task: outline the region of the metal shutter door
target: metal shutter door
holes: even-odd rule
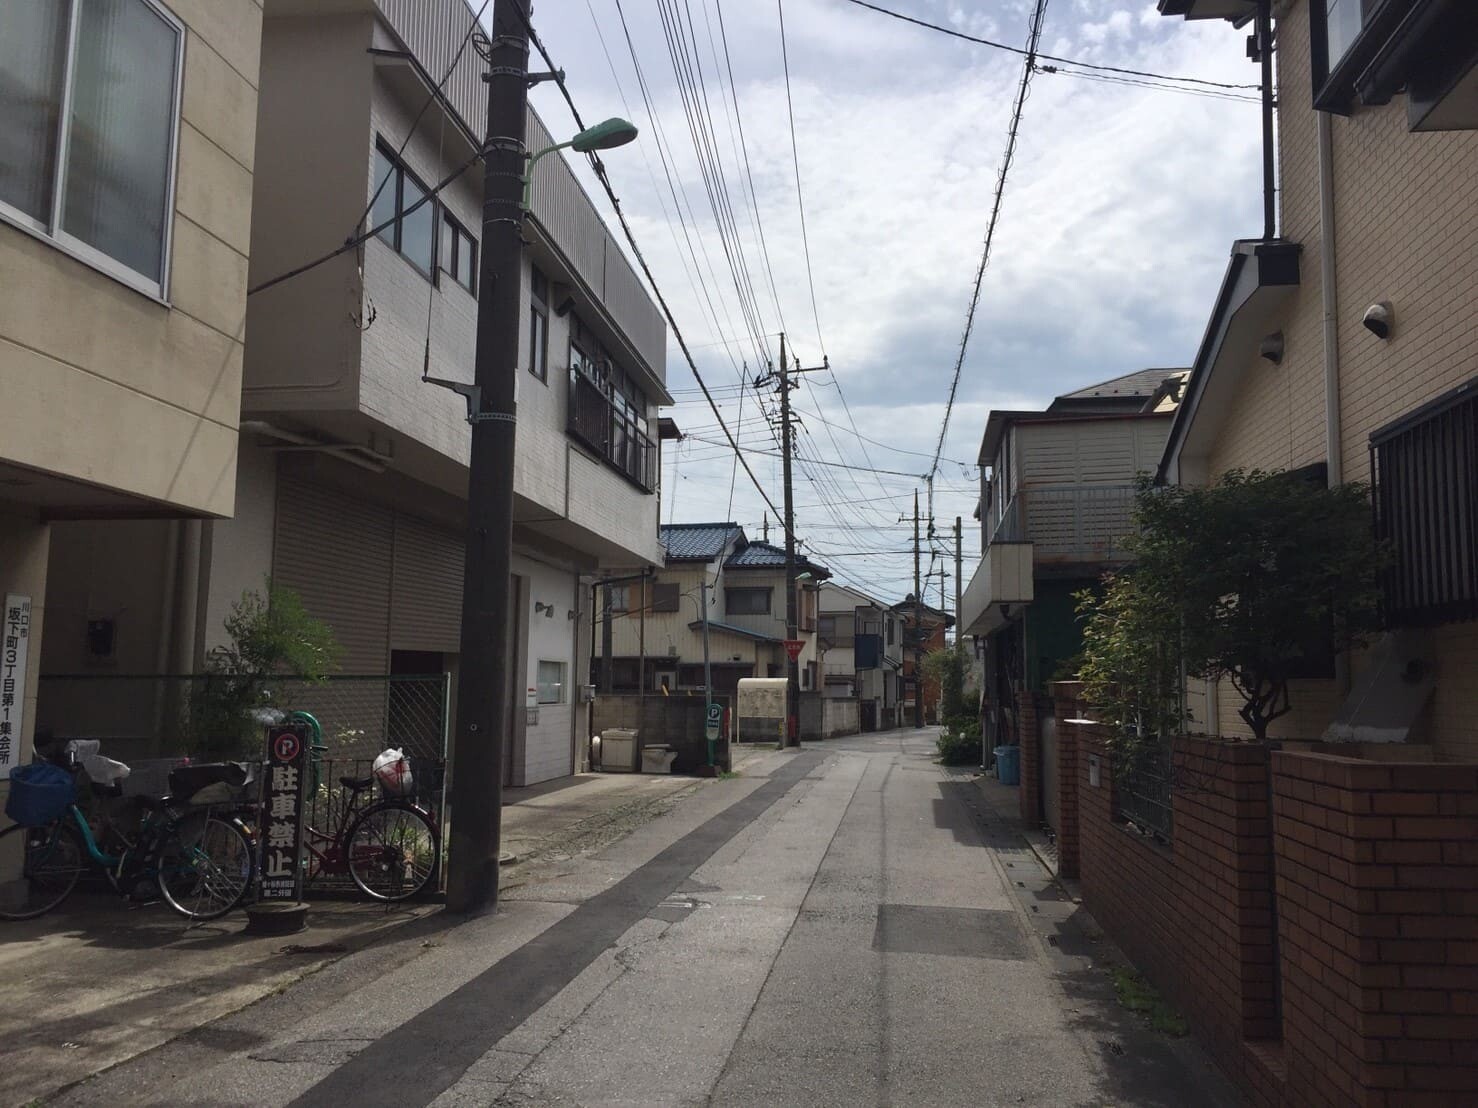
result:
[[[395,517],[391,648],[397,650],[431,651],[454,654],[459,653],[464,554],[463,541],[460,536],[397,512]]]
[[[300,593],[308,612],[330,624],[341,647],[340,671],[346,674],[380,674],[388,671],[391,567],[393,528],[391,512],[331,490],[300,481],[286,480],[279,484],[274,559],[274,579]]]

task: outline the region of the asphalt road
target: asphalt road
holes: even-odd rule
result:
[[[846,1105],[1227,1105],[1237,1103],[1189,1041],[1166,1038],[1115,1004],[1106,967],[1113,957],[1107,943],[1006,826],[988,814],[969,775],[932,764],[932,733],[908,730],[767,755],[737,779],[712,782],[614,844],[510,883],[497,915],[463,922],[445,916],[421,921],[264,1001],[65,1092],[55,1102],[72,1105],[298,1105],[314,1108],[504,1105]]]

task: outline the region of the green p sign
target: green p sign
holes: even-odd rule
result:
[[[719,737],[722,718],[722,708],[719,704],[709,702],[707,706],[706,717],[706,740],[715,742]]]

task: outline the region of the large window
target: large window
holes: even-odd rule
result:
[[[29,230],[54,240],[88,262],[141,290],[161,297],[165,290],[171,216],[183,28],[150,0],[0,0],[0,213]]]
[[[768,588],[726,588],[725,604],[727,613],[731,615],[744,615],[767,614],[771,612],[771,600],[772,590]]]
[[[398,161],[393,153],[382,144],[377,144],[375,182],[377,193],[372,213],[373,226],[384,225],[378,236],[408,260],[429,279],[433,276],[436,251],[437,206],[434,200],[425,201],[428,190],[418,178]]]
[[[639,383],[612,360],[590,328],[572,313],[570,329],[570,384],[568,428],[571,434],[599,452],[609,464],[647,491],[656,487],[656,448],[649,434],[648,400]]]
[[[1315,0],[1324,4],[1328,66],[1331,70],[1335,68],[1359,36],[1364,24],[1368,10],[1376,6],[1373,0]]]
[[[1383,575],[1385,614],[1390,626],[1422,626],[1478,618],[1478,379],[1371,435],[1373,494],[1377,533],[1392,549],[1392,562]]]

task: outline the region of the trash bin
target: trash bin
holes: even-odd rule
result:
[[[1016,745],[996,746],[994,752],[997,762],[997,772],[999,781],[1005,785],[1016,786],[1020,784],[1020,747]]]

